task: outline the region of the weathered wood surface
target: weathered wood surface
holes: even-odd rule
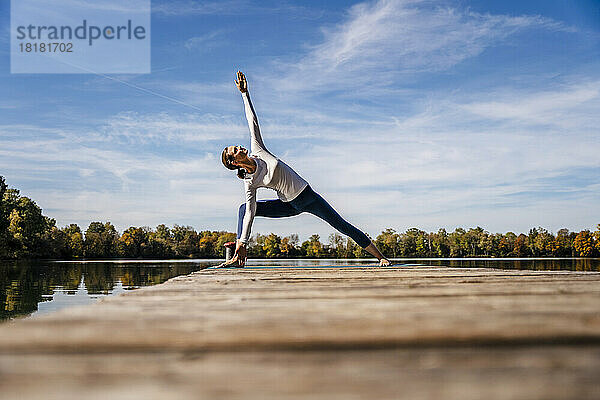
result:
[[[96,304],[68,309],[49,315],[0,325],[0,392],[3,398],[111,399],[284,398],[366,399],[378,398],[521,399],[600,399],[600,273],[458,269],[422,266],[418,267],[386,268],[205,270],[161,284],[102,299]]]

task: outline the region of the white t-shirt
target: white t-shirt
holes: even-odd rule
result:
[[[243,222],[243,228],[240,240],[247,245],[251,232],[251,228],[256,211],[256,192],[259,187],[263,187],[272,189],[276,191],[280,200],[288,202],[297,197],[308,184],[306,180],[301,177],[290,167],[267,150],[263,142],[260,131],[256,114],[252,105],[248,92],[242,93],[245,108],[245,112],[249,127],[251,136],[251,152],[250,157],[256,162],[257,168],[253,174],[247,174],[244,180],[246,196],[246,210]]]

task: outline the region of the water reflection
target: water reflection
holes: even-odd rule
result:
[[[562,270],[579,271],[600,271],[600,259],[596,258],[538,258],[534,259],[530,258],[516,259],[498,259],[483,258],[479,259],[425,259],[416,261],[426,265],[435,265],[452,267],[475,268],[517,269],[518,270],[536,270],[541,271],[545,270],[558,271]]]
[[[187,274],[215,264],[216,260],[138,261],[49,262],[43,263],[22,262],[0,263],[0,321],[22,316],[35,315],[60,309],[66,307],[94,302],[100,297],[120,293],[143,286],[158,284],[176,276]],[[431,265],[449,267],[548,270],[600,271],[600,259],[532,259],[394,259],[395,263]],[[254,259],[248,261],[248,266],[273,266],[282,265],[306,267],[354,265],[375,265],[374,260],[306,259],[264,260]]]
[[[0,320],[4,320],[29,315],[38,311],[52,311],[66,306],[91,303],[100,297],[140,287],[161,283],[173,277],[190,273],[208,267],[209,262],[170,263],[148,263],[102,262],[36,263],[28,262],[0,263]],[[52,305],[41,305],[50,301]]]

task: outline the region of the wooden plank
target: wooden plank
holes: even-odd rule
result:
[[[126,381],[147,398],[303,398],[318,389],[321,398],[424,398],[570,398],[597,398],[600,366],[600,273],[588,272],[495,270],[433,267],[351,268],[205,270],[103,300],[89,306],[71,308],[48,315],[0,325],[0,392],[31,399],[55,385],[61,398],[98,394],[110,387],[110,398],[127,398]],[[91,377],[98,378],[88,387]]]
[[[184,352],[47,355],[0,355],[0,391],[3,399],[37,399],[60,400],[100,399],[122,400],[141,399],[149,400],[180,399],[355,399],[444,399],[475,400],[514,399],[533,400],[598,399],[600,394],[598,375],[600,368],[600,347],[537,346],[513,348],[439,348],[389,349],[365,351],[247,352]]]

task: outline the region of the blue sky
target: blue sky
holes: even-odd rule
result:
[[[242,183],[219,163],[220,150],[228,144],[249,144],[241,97],[232,83],[237,69],[246,72],[267,147],[293,167],[344,216],[373,236],[388,227],[401,231],[411,227],[430,229],[481,226],[492,232],[521,231],[540,225],[552,230],[594,228],[600,221],[600,6],[597,1],[391,1],[359,2],[152,1],[152,73],[143,75],[57,75],[11,75],[9,53],[9,1],[0,1],[0,172],[10,184],[32,198],[61,226],[73,222],[85,228],[91,220],[111,221],[121,230],[133,225],[184,224],[200,229],[234,230],[237,207],[243,199]],[[302,239],[315,232],[326,238],[332,228],[314,217],[307,215],[285,220],[256,219],[253,232],[299,233]],[[275,193],[265,188],[258,198],[275,198]],[[136,89],[132,85],[152,91],[155,95]]]

